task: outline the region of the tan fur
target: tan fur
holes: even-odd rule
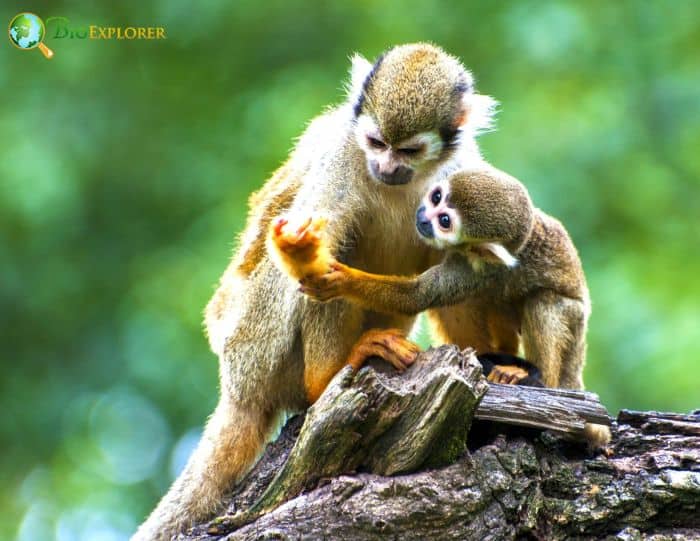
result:
[[[462,217],[462,235],[478,246],[478,242],[497,241],[513,254],[517,253],[530,236],[535,220],[536,213],[527,190],[521,183],[511,176],[494,168],[485,168],[472,171],[460,171],[449,178],[449,192],[446,196],[449,205],[457,209]]]
[[[378,67],[366,90],[367,111],[374,116],[388,143],[397,143],[416,133],[427,131],[435,128],[448,127],[454,123],[465,120],[465,113],[459,95],[453,91],[455,84],[460,83],[468,86],[472,86],[472,79],[457,59],[446,55],[439,49],[423,44],[415,44],[395,47]],[[396,90],[402,88],[414,88],[417,90],[408,96]]]
[[[294,199],[299,189],[298,176],[292,175],[289,166],[285,165],[275,172],[269,182],[266,183],[262,189],[252,194],[249,199],[249,208],[255,212],[254,216],[249,217],[249,221],[255,221],[253,228],[258,230],[258,234],[253,242],[243,251],[236,255],[237,272],[245,276],[250,275],[265,255],[265,244],[270,223],[273,218],[287,211]]]
[[[350,360],[356,366],[363,351],[374,351],[372,344],[377,335],[366,335],[359,348],[354,348],[365,331],[378,327],[408,331],[414,320],[413,315],[376,313],[343,300],[322,304],[310,300],[298,292],[298,285],[286,277],[276,265],[285,266],[284,257],[272,259],[266,237],[281,212],[290,217],[327,216],[325,231],[329,255],[365,270],[385,274],[413,274],[425,270],[434,258],[434,251],[421,242],[413,231],[415,208],[433,177],[441,171],[481,162],[472,138],[473,130],[468,130],[461,144],[442,152],[439,157],[416,164],[415,173],[408,184],[389,186],[370,176],[365,151],[357,145],[354,108],[363,97],[370,65],[357,57],[353,62],[352,90],[346,103],[318,117],[308,127],[287,161],[251,199],[249,216],[237,250],[206,310],[205,321],[212,350],[220,357],[221,400],[206,427],[204,437],[183,472],[133,539],[140,541],[168,539],[216,511],[224,491],[240,479],[253,464],[271,430],[284,412],[300,410],[318,398],[330,379]],[[376,88],[369,91],[372,107],[367,113],[389,133],[411,133],[418,127],[433,132],[441,128],[435,123],[449,118],[455,111],[452,86],[467,75],[457,62],[435,46],[422,44],[389,50],[372,81]],[[412,347],[402,338],[390,340],[392,351],[400,356]],[[432,78],[414,77],[410,72],[420,67],[420,74],[436,73]],[[391,91],[383,84],[384,73],[392,78]],[[421,103],[418,109],[405,109],[405,103]],[[391,108],[403,106],[398,117]]]
[[[430,308],[429,318],[439,341],[477,349],[477,353],[494,352],[517,354],[521,345],[526,359],[538,367],[546,386],[583,389],[582,373],[585,359],[587,323],[590,311],[590,301],[583,271],[577,252],[562,224],[533,206],[524,186],[513,178],[491,167],[457,172],[447,180],[446,195],[448,204],[456,209],[461,219],[461,238],[469,241],[452,247],[446,261],[415,278],[372,274],[330,261],[325,261],[326,273],[307,277],[303,281],[304,291],[322,301],[341,296],[365,308],[383,312],[413,314]],[[482,265],[473,265],[474,247],[485,241],[496,242],[512,250],[519,263],[511,268],[488,261]],[[601,427],[587,427],[587,434],[598,447],[609,441],[609,429]]]

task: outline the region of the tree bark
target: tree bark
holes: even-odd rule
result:
[[[585,422],[606,423],[605,411],[592,393],[486,384],[475,356],[449,345],[424,353],[414,366],[401,375],[376,362],[354,374],[348,368],[340,372],[306,415],[292,418],[249,475],[227,498],[225,512],[211,523],[198,525],[180,539],[194,540],[311,539],[609,539],[700,539],[700,414],[688,415],[622,411],[612,427],[613,440],[607,453],[591,454],[580,437]]]

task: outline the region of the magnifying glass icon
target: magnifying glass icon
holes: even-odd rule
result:
[[[36,48],[40,50],[47,59],[51,59],[55,53],[42,42],[45,36],[45,25],[42,19],[33,13],[25,12],[17,15],[11,20],[8,30],[9,39],[14,46],[22,50],[30,50]]]

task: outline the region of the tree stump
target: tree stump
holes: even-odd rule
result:
[[[641,539],[700,539],[700,415],[621,412],[613,429],[614,438],[609,453],[592,456],[579,438],[585,422],[606,423],[607,414],[592,393],[486,384],[479,363],[471,352],[460,352],[452,345],[425,352],[402,376],[383,363],[373,363],[354,374],[349,368],[341,371],[306,415],[292,418],[244,481],[227,497],[225,513],[209,523],[198,525],[179,540],[313,539],[548,539],[590,538]]]

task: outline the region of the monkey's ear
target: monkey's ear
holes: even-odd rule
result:
[[[497,111],[498,102],[493,98],[487,95],[468,93],[463,96],[463,103],[466,113],[463,128],[477,134],[492,131],[495,127],[494,117]]]
[[[371,63],[361,55],[356,53],[351,58],[350,79],[346,87],[347,91],[348,99],[351,103],[355,103],[359,100],[363,90],[363,86],[365,81],[372,71],[373,67]]]

